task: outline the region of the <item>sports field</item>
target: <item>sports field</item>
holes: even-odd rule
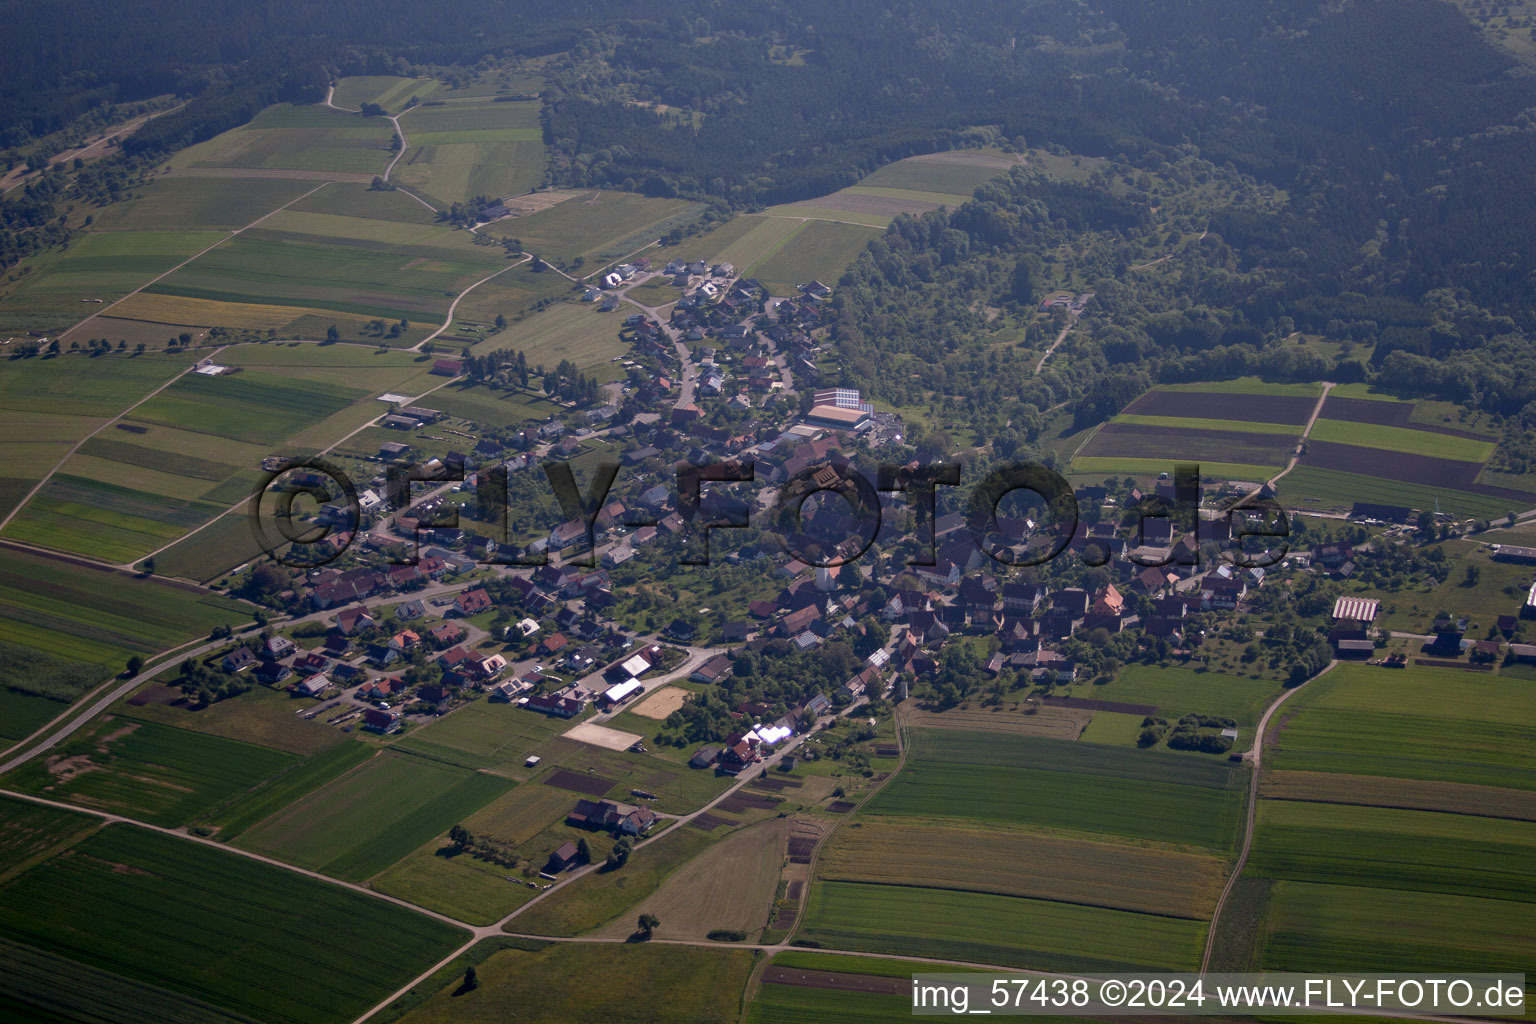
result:
[[[323,1024],[355,1017],[464,941],[464,932],[399,907],[204,846],[126,826],[113,826],[0,887],[0,927],[7,939],[139,982],[160,987],[272,1024]],[[104,1020],[123,1020],[108,1006]]]
[[[504,792],[511,785],[506,780],[444,766],[406,755],[388,753],[316,790],[239,836],[238,845],[348,880],[361,881],[379,873]]]

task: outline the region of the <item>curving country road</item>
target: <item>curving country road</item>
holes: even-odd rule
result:
[[[1252,748],[1247,759],[1252,768],[1247,804],[1243,842],[1238,858],[1213,910],[1200,969],[1201,974],[1207,973],[1214,950],[1219,919],[1232,890],[1243,872],[1251,850],[1254,835],[1265,734],[1270,719],[1281,706],[1304,687],[1332,670],[1339,663],[1332,659],[1322,670],[1308,680],[1283,692],[1265,711],[1256,728]]]

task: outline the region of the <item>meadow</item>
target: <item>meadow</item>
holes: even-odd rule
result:
[[[675,829],[636,848],[623,867],[612,871],[596,871],[585,875],[535,904],[508,923],[505,930],[516,933],[558,936],[570,936],[584,934],[627,914],[640,902],[658,890],[670,876],[705,850],[713,841],[710,836],[695,829],[685,827]]]
[[[249,609],[241,602],[214,594],[10,548],[0,550],[0,640],[24,645],[46,655],[117,668],[133,653],[149,655],[207,634],[216,625],[236,625],[249,619]],[[21,682],[12,680],[0,671],[0,683]]]
[[[531,773],[517,771],[533,748],[569,727],[568,723],[509,704],[478,700],[409,733],[394,744],[395,749],[448,765],[474,770],[487,769],[518,778]]]
[[[1283,881],[1275,884],[1266,926],[1262,965],[1265,970],[1296,971],[1495,972],[1527,973],[1536,955],[1536,907],[1532,903],[1356,886]]]
[[[440,320],[452,297],[495,269],[505,258],[498,248],[470,247],[449,253],[434,246],[421,251],[400,243],[346,244],[310,235],[277,235],[255,229],[216,248],[152,286],[149,292],[226,302],[290,306],[305,310],[333,311],[392,320]]]
[[[942,194],[961,201],[969,199],[977,187],[1021,163],[1020,157],[998,151],[955,150],[907,158],[885,165],[861,180],[860,187],[913,190]]]
[[[243,227],[314,189],[314,182],[268,177],[199,178],[172,174],[157,178],[145,185],[135,188],[133,198],[101,208],[91,226],[93,231],[174,230],[206,229],[231,230]],[[331,186],[318,193],[322,194],[339,186]]]
[[[740,931],[754,938],[769,921],[784,860],[788,822],[783,819],[771,819],[736,831],[704,851],[637,906],[633,914],[651,913],[667,923],[665,935],[670,938],[704,940],[712,930]],[[622,939],[633,931],[635,921],[620,917],[597,934]]]
[[[1111,423],[1136,426],[1200,430],[1211,428],[1212,420],[1206,418],[1122,413],[1112,418]],[[1220,421],[1222,430],[1252,433],[1300,437],[1297,428],[1288,424],[1224,419]]]
[[[477,966],[479,986],[470,999],[453,997],[463,971],[447,979],[438,992],[403,1018],[404,1024],[496,1024],[511,1019],[528,1024],[567,1024],[572,1021],[602,1021],[606,1024],[735,1024],[742,994],[754,962],[750,951],[639,944],[597,946],[552,944],[537,951],[512,949],[498,952]],[[641,993],[664,993],[664,997],[644,998]]]
[[[911,731],[912,749],[906,767],[871,800],[865,812],[876,816],[963,819],[1040,827],[1073,834],[1104,835],[1220,850],[1229,849],[1236,836],[1242,795],[1231,786],[1231,771],[1222,765],[1166,754],[995,733],[915,729]]]
[[[672,226],[694,220],[704,208],[700,204],[678,199],[655,199],[627,192],[599,191],[577,191],[570,198],[535,213],[497,221],[483,229],[492,236],[519,238],[524,251],[566,264],[581,256],[587,260],[617,258],[656,239]]]
[[[1198,961],[1205,925],[1193,921],[1026,898],[913,887],[824,881],[813,888],[804,923],[795,936],[836,947],[1052,970],[1080,971],[1136,968],[1191,969]]]
[[[364,102],[376,103],[392,113],[398,113],[413,95],[421,100],[440,98],[436,95],[444,85],[435,79],[380,75],[376,76],[350,76],[340,79],[335,86],[332,101],[336,106],[351,109],[360,109]]]
[[[537,129],[516,128],[482,131],[409,132],[410,146],[405,157],[396,166],[390,180],[413,190],[444,206],[479,196],[501,198],[524,194],[544,182],[545,151]]]
[[[1530,503],[1513,502],[1509,499],[1331,469],[1308,466],[1304,459],[1279,484],[1279,499],[1290,508],[1304,505],[1324,508],[1350,509],[1357,501],[1433,511],[1437,506],[1444,512],[1456,515],[1489,518],[1501,517],[1509,511],[1522,509]]]
[[[1533,902],[1531,865],[1536,862],[1536,823],[1425,811],[1285,801],[1262,800],[1259,807],[1259,828],[1248,870],[1266,877],[1334,884],[1368,885],[1383,889],[1442,893]]]
[[[753,268],[776,250],[801,229],[801,223],[791,218],[776,218],[742,214],[703,234],[683,241],[677,248],[675,257],[687,260],[700,257],[709,263],[731,262],[742,277],[752,277]]]
[[[72,845],[99,827],[99,819],[6,796],[0,796],[0,884],[55,853]]]
[[[222,232],[189,230],[143,230],[86,233],[65,249],[47,253],[30,262],[33,271],[14,285],[0,288],[0,332],[24,333],[28,330],[61,331],[88,316],[102,312],[110,304],[226,236]],[[75,340],[84,340],[91,335],[88,329]]]
[[[1389,670],[1367,665],[1343,664],[1299,694],[1278,735],[1272,766],[1283,769],[1338,772],[1536,790],[1536,771],[1523,754],[1536,739],[1536,711],[1528,698],[1528,682],[1498,676],[1416,666],[1406,670]]]
[[[533,314],[534,308],[539,302],[563,296],[573,288],[572,282],[550,270],[535,272],[529,263],[523,263],[481,285],[464,297],[456,309],[456,317],[460,322],[490,324],[501,314],[510,322]]]
[[[1370,448],[1424,455],[1433,457],[1481,462],[1486,461],[1493,453],[1495,443],[1429,431],[1379,424],[1320,418],[1315,423],[1309,436],[1313,440],[1334,442]]]
[[[239,168],[339,173],[357,175],[381,174],[390,161],[389,145],[394,126],[385,118],[367,118],[318,105],[277,104],[262,111],[245,125],[179,151],[170,161],[174,169],[203,168]]]
[[[913,819],[871,818],[837,831],[817,859],[819,879],[910,886],[1026,897],[1160,915],[1204,920],[1208,916],[1226,876],[1223,862],[1211,856],[1148,847],[1086,841],[983,825]]]
[[[345,739],[263,782],[206,819],[207,824],[216,829],[219,840],[228,842],[291,804],[361,766],[378,753],[366,744]],[[322,725],[322,729],[335,734],[335,730]]]
[[[1536,792],[1447,782],[1426,781],[1331,772],[1268,770],[1262,776],[1260,794],[1263,798],[1432,811],[1536,822]]]
[[[177,827],[196,821],[298,761],[294,756],[255,745],[151,723],[127,721],[106,716],[77,733],[47,758],[26,763],[6,777],[8,785],[17,790],[97,810],[115,812],[160,826]]]
[[[1154,477],[1162,473],[1171,473],[1175,459],[1141,458],[1127,458],[1100,456],[1087,457],[1079,456],[1071,460],[1069,472],[1074,475],[1092,477],[1101,480],[1107,476]],[[1202,479],[1233,480],[1259,482],[1269,479],[1278,467],[1199,460]]]
[[[748,1019],[749,1024],[880,1024],[897,1019],[911,1012],[911,997],[904,993],[848,991],[767,982],[762,985],[753,1001]],[[862,958],[844,958],[850,961],[846,966],[849,973],[856,973]]]
[[[1255,725],[1263,710],[1282,690],[1272,681],[1178,668],[1134,664],[1125,666],[1111,683],[1099,685],[1084,681],[1057,691],[1059,695],[1157,706],[1159,715],[1171,721],[1186,713],[1229,716],[1243,726]]]
[[[11,940],[274,1024],[322,1024],[355,1017],[465,939],[462,931],[399,907],[205,846],[125,826],[112,826],[75,846],[73,856],[53,858],[0,888],[0,930]]]
[[[0,954],[8,968],[0,977],[0,1006],[5,1009],[8,1019],[19,1021],[109,1021],[113,1024],[256,1024],[248,1017],[163,988],[130,980],[42,950],[0,939]]]
[[[536,893],[520,882],[521,873],[462,853],[441,853],[452,849],[446,833],[441,833],[371,880],[370,888],[413,904],[476,925],[490,925],[532,898]]]
[[[402,754],[386,753],[303,797],[239,836],[237,845],[350,881],[360,881],[376,875],[504,792],[510,785],[506,780],[443,766]]]
[[[543,365],[551,368],[564,359],[570,359],[582,372],[606,382],[619,379],[623,374],[614,358],[628,355],[628,346],[618,337],[622,320],[617,316],[597,313],[593,305],[564,301],[526,318],[496,335],[481,346],[481,351],[519,350],[524,353],[530,365]]]
[[[0,688],[0,741],[20,741],[65,711],[67,705],[51,699],[6,688]]]
[[[796,295],[796,285],[815,279],[833,285],[846,268],[880,232],[874,228],[822,221],[809,221],[752,266],[752,274],[774,295]]]

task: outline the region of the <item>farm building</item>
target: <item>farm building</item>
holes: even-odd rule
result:
[[[439,359],[434,362],[430,374],[451,377],[459,376],[463,369],[463,361],[452,359]]]
[[[566,819],[568,824],[578,827],[609,830],[624,835],[641,835],[654,826],[660,818],[648,808],[607,800],[595,801],[579,800]]]
[[[1378,600],[1353,597],[1341,597],[1336,600],[1332,615],[1335,622],[1355,622],[1366,624],[1373,622],[1377,615],[1379,604]]]
[[[632,698],[643,691],[643,684],[636,680],[612,686],[602,694],[601,700],[608,706],[616,706]]]
[[[1492,556],[1495,560],[1520,564],[1536,564],[1536,547],[1509,545],[1499,545]]]
[[[550,854],[545,870],[547,873],[556,874],[576,864],[579,858],[578,844],[568,840]]]

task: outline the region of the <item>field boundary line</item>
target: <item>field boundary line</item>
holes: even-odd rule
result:
[[[419,352],[424,345],[433,341],[451,327],[458,304],[473,290],[506,272],[530,261],[532,257],[524,254],[523,258],[502,267],[491,274],[476,281],[468,286],[454,298],[447,309],[444,322],[431,334],[415,345],[404,351]]]
[[[1270,704],[1257,725],[1251,754],[1251,767],[1243,843],[1237,860],[1212,912],[1205,947],[1200,966],[1200,975],[1206,974],[1214,951],[1219,920],[1231,892],[1242,874],[1250,854],[1255,830],[1265,731],[1273,714],[1296,693],[1313,681],[1333,670],[1340,663],[1334,658],[1318,673],[1294,687],[1286,690]]]

